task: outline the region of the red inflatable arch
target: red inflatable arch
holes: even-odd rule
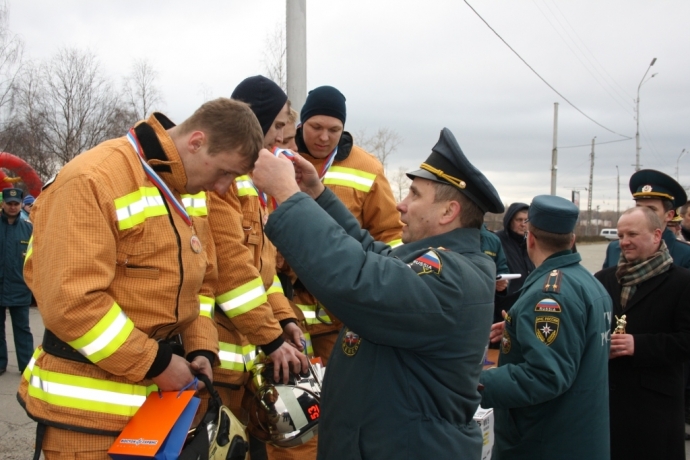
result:
[[[41,192],[42,182],[35,170],[19,157],[6,152],[0,152],[0,168],[4,168],[13,172],[24,182],[27,187],[30,194],[37,198]],[[0,169],[0,189],[10,188],[15,186],[16,179],[9,177]]]

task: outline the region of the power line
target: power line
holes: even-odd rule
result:
[[[549,83],[533,68],[530,65],[525,59],[521,57],[519,53],[510,46],[488,23],[469,3],[468,0],[463,0],[468,6],[486,25],[522,62],[540,79],[551,89],[568,104],[585,117],[597,125],[612,133],[628,139],[632,139],[632,137],[621,134],[603,125],[592,118],[572,103]]]
[[[581,147],[590,147],[592,143],[588,143],[588,144],[575,145],[569,146],[559,146],[556,148],[560,149],[563,149]],[[632,138],[627,138],[625,139],[615,140],[611,141],[601,142],[597,142],[596,145],[600,145],[619,142],[628,141],[634,139]]]

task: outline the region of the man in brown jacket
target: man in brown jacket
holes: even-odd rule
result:
[[[261,126],[246,104],[228,99],[219,99],[203,104],[191,117],[177,127],[159,112],[132,128],[126,136],[105,142],[80,155],[63,167],[53,182],[47,186],[32,209],[34,232],[25,261],[25,279],[35,296],[46,328],[43,346],[38,348],[23,375],[17,397],[29,416],[38,422],[37,451],[43,450],[46,460],[61,458],[108,459],[106,451],[155,386],[163,390],[178,390],[193,381],[193,373],[203,373],[212,378],[211,366],[217,361],[218,339],[212,316],[213,288],[217,275],[215,250],[207,218],[206,190],[225,194],[236,177],[247,173],[253,166],[262,143]]]

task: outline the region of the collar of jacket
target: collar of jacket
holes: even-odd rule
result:
[[[506,228],[506,232],[509,236],[512,239],[517,243],[522,246],[526,245],[525,240],[526,240],[525,235],[521,235],[513,231],[509,228]]]
[[[338,151],[335,157],[334,161],[343,161],[349,157],[353,146],[353,137],[348,131],[344,131],[338,143]],[[300,126],[296,131],[295,140],[299,153],[312,156],[308,150],[304,141],[302,132],[303,128]]]
[[[569,251],[562,251],[553,255],[548,257],[543,263],[528,275],[521,290],[523,291],[528,289],[528,287],[536,281],[540,281],[545,274],[555,269],[558,269],[567,266],[578,264],[582,259],[580,254]]]
[[[426,238],[413,242],[404,244],[399,246],[392,251],[391,255],[402,259],[411,254],[431,248],[443,248],[460,254],[473,252],[480,253],[480,230],[472,228],[459,228],[446,233]]]
[[[152,167],[168,185],[180,194],[186,193],[187,176],[181,159],[174,143],[167,131],[176,125],[161,113],[153,113],[148,119],[136,125],[134,129],[148,164]]]

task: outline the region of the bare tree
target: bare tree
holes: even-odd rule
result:
[[[404,167],[399,167],[392,175],[389,179],[390,181],[392,190],[398,202],[402,201],[403,198],[407,195],[411,182],[406,173],[408,169]]]
[[[133,112],[135,118],[138,120],[144,119],[159,107],[163,102],[161,93],[156,85],[158,74],[149,61],[144,59],[134,61],[130,74],[124,78],[124,97],[129,109]]]
[[[285,24],[277,23],[273,32],[267,35],[266,40],[266,45],[263,62],[267,76],[282,88],[287,93],[286,45]]]
[[[11,104],[15,86],[22,67],[23,46],[23,42],[20,37],[12,32],[9,28],[9,8],[6,2],[2,1],[0,4],[0,113],[2,116],[2,122],[6,120],[8,115],[11,110]]]
[[[78,154],[111,137],[123,135],[122,127],[132,123],[117,122],[127,112],[117,92],[113,90],[111,84],[103,75],[96,57],[90,52],[66,48],[60,50],[56,56],[47,64],[41,67],[41,72],[43,87],[43,99],[45,115],[45,135],[43,139],[43,147],[63,164],[68,162]]]
[[[358,138],[354,141],[366,150],[375,155],[383,165],[385,170],[389,158],[397,149],[404,140],[395,130],[387,127],[379,128],[373,136],[368,136],[366,130],[359,131],[357,134]]]

